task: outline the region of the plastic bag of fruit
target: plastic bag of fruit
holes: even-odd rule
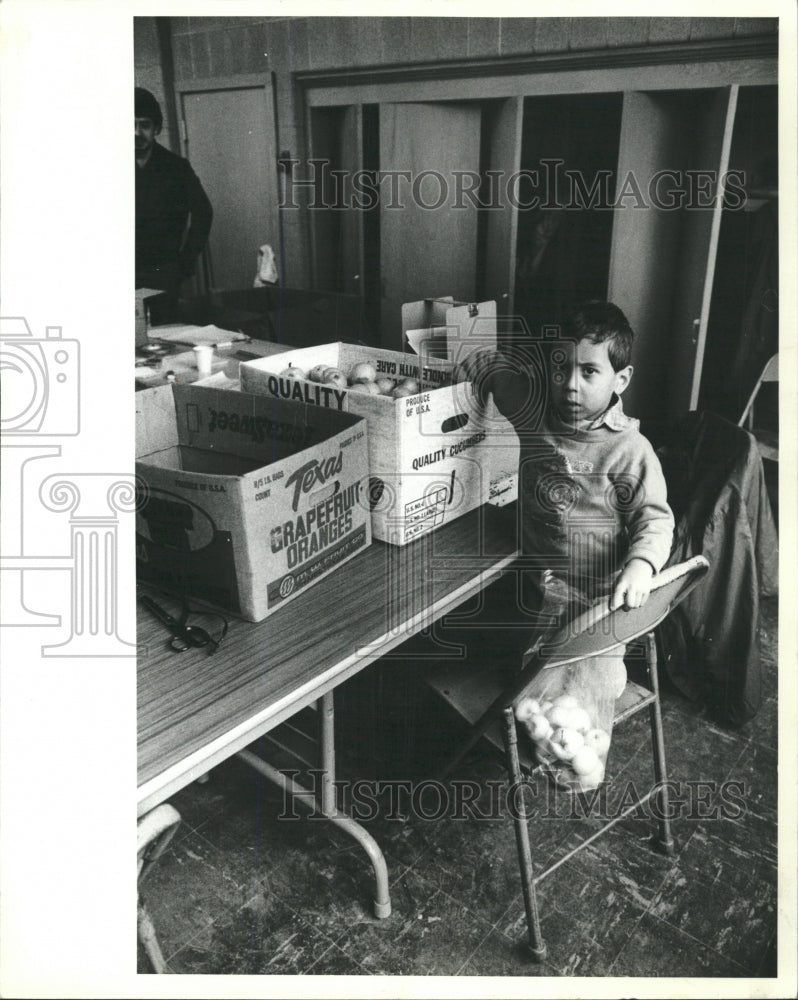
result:
[[[576,791],[593,789],[604,779],[611,739],[616,699],[623,693],[626,683],[626,670],[623,660],[625,647],[619,646],[607,653],[566,664],[542,669],[515,702],[515,715],[521,729],[533,743],[538,760],[551,773],[558,785]],[[550,622],[549,628],[541,630],[541,642],[562,624],[590,606],[586,598],[563,581],[545,572],[541,579],[541,610]]]
[[[615,702],[623,691],[626,683],[626,672],[621,649],[615,654],[585,659],[572,664],[542,669],[516,703],[515,712],[518,723],[534,744],[537,758],[552,774],[559,785],[574,790],[587,790],[597,787],[604,778],[607,758],[611,742]]]

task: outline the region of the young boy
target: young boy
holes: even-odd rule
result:
[[[524,563],[541,571],[533,573],[534,607],[525,601],[529,621],[542,635],[596,600],[609,595],[610,608],[637,608],[647,601],[654,575],[662,569],[670,553],[674,521],[666,499],[666,486],[660,464],[650,443],[639,433],[639,421],[624,414],[620,397],[632,378],[631,354],[634,335],[621,309],[608,302],[587,302],[575,310],[564,322],[560,340],[550,344],[547,377],[542,374],[540,356],[525,365],[489,352],[470,357],[465,367],[483,401],[490,392],[499,411],[512,423],[520,437],[519,500]],[[556,783],[575,791],[594,787],[603,780],[616,698],[622,693],[627,678],[621,650],[538,673],[528,686],[526,702],[530,712],[543,712],[542,705],[566,695],[570,706],[586,710],[590,728],[573,734],[549,716],[527,717],[520,701],[515,711],[545,759],[553,760]],[[591,755],[573,749],[593,739]]]
[[[639,432],[639,421],[624,414],[620,398],[634,374],[631,362],[633,333],[621,309],[608,302],[587,302],[572,312],[563,325],[561,339],[550,351],[548,379],[542,379],[529,367],[514,365],[489,352],[472,356],[466,366],[483,401],[490,392],[498,409],[515,427],[521,442],[519,478],[523,554],[542,568],[544,582],[558,581],[589,602],[610,594],[610,607],[640,607],[648,598],[653,576],[664,566],[670,551],[674,522],[666,500],[666,487],[660,464],[650,443]]]

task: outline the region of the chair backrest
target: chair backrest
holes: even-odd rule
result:
[[[536,669],[551,668],[591,657],[600,656],[648,632],[658,625],[670,612],[701,580],[709,568],[709,562],[702,556],[697,556],[687,561],[667,568],[655,577],[649,598],[642,607],[628,610],[621,608],[610,611],[607,598],[569,622],[553,636],[537,641],[523,656],[524,667],[535,665]]]
[[[753,409],[756,398],[763,382],[779,382],[778,354],[775,354],[769,359],[756,383],[740,418],[738,422],[738,426],[743,426],[747,419],[750,426],[753,422]]]

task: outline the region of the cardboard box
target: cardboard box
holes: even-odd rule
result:
[[[517,465],[517,438],[506,420],[492,407],[485,411],[477,405],[470,381],[451,384],[452,360],[393,352],[340,342],[287,352],[241,364],[240,373],[242,390],[302,402],[328,410],[358,414],[368,421],[370,488],[373,536],[395,545],[403,545],[488,501],[492,479]],[[358,393],[305,379],[281,377],[281,373],[291,365],[307,372],[317,365],[335,366],[347,374],[356,363],[367,361],[389,378],[414,377],[420,382],[419,391],[403,398]]]
[[[260,621],[371,544],[371,529],[367,493],[367,423],[355,414],[327,411],[298,403],[205,386],[172,384],[137,393],[137,475],[142,483],[137,512],[137,569],[140,578],[253,621]]]

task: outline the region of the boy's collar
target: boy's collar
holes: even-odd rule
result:
[[[598,429],[599,427],[606,426],[610,429],[618,432],[639,427],[639,420],[624,414],[622,400],[617,394],[613,394],[613,398],[610,404],[603,414],[594,421],[589,429]]]

